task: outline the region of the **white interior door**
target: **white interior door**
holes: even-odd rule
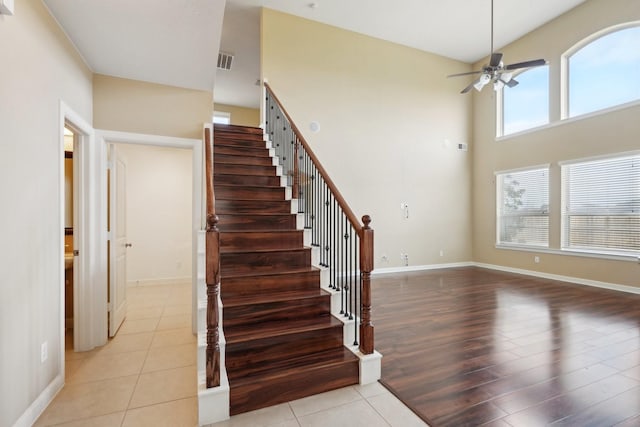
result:
[[[126,276],[127,248],[131,246],[127,241],[126,212],[126,160],[113,143],[110,147],[111,159],[109,195],[110,207],[110,255],[109,314],[109,336],[113,337],[124,320],[127,308],[126,291]]]

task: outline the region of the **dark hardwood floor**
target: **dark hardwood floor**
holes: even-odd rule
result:
[[[640,426],[640,295],[631,294],[471,267],[376,276],[372,280],[374,324],[376,329],[376,349],[382,353],[382,383],[432,426],[615,426]]]

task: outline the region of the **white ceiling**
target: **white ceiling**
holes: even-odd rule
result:
[[[213,90],[225,0],[43,0],[92,70],[96,73],[199,90]]]
[[[81,53],[92,70],[98,73],[194,89],[211,90],[215,82],[214,98],[216,102],[258,108],[260,91],[255,82],[259,77],[259,46],[260,6],[269,8],[470,63],[477,61],[490,53],[491,0],[225,0],[214,0],[43,0]],[[495,0],[495,49],[510,43],[586,0]],[[235,56],[232,70],[215,70],[218,48]]]

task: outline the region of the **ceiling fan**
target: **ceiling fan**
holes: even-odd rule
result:
[[[494,7],[493,0],[491,0],[491,55],[489,64],[483,66],[481,70],[449,75],[447,77],[455,77],[480,74],[478,78],[461,91],[462,94],[467,93],[473,88],[480,92],[487,83],[493,82],[495,91],[501,89],[505,86],[514,87],[520,83],[513,78],[513,71],[519,69],[528,68],[546,65],[547,61],[543,59],[538,59],[505,65],[502,61],[503,54],[498,52],[493,52],[494,34],[493,28],[494,12]]]

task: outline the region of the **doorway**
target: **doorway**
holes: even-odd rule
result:
[[[173,260],[175,268],[184,267],[184,262],[190,262],[191,266],[190,277],[186,278],[190,283],[192,298],[191,330],[195,334],[197,330],[197,301],[199,296],[197,292],[197,266],[198,254],[197,249],[198,235],[204,227],[203,201],[203,171],[203,147],[202,140],[130,133],[113,131],[96,130],[96,137],[101,167],[97,178],[100,183],[98,193],[92,203],[92,208],[97,212],[98,222],[104,225],[104,233],[100,236],[101,240],[100,250],[104,251],[104,258],[101,258],[96,270],[102,272],[105,282],[100,292],[104,291],[104,298],[100,300],[100,295],[93,295],[96,301],[107,301],[107,288],[111,291],[112,287],[106,283],[107,270],[114,271],[112,265],[108,265],[107,247],[108,243],[113,237],[107,232],[108,216],[108,183],[107,165],[111,165],[109,160],[109,146],[113,144],[119,147],[136,146],[162,148],[173,148],[186,149],[190,156],[191,166],[191,177],[190,242],[191,260],[187,261]],[[103,341],[98,346],[107,342],[107,305],[103,303],[101,307],[105,320]],[[132,245],[128,248],[134,253],[137,246],[136,242],[125,238],[124,242]],[[143,212],[149,215],[158,215],[158,212]],[[163,229],[159,226],[156,233],[162,233]]]
[[[73,351],[91,350],[95,345],[92,341],[95,324],[90,315],[94,308],[90,299],[91,281],[88,274],[90,263],[90,246],[95,233],[90,231],[96,226],[86,207],[92,193],[92,184],[87,173],[90,168],[90,161],[94,148],[94,131],[91,125],[61,100],[59,114],[59,154],[60,220],[59,224],[60,272],[59,280],[60,298],[60,370],[64,373],[65,366],[66,330],[73,331],[68,341]],[[67,189],[69,183],[73,186]],[[67,172],[65,166],[69,166]]]
[[[77,207],[75,202],[79,198],[74,192],[74,178],[78,173],[74,170],[76,165],[73,160],[74,151],[77,152],[79,148],[77,134],[70,123],[65,123],[63,140],[64,150],[64,203],[63,207],[64,217],[64,306],[65,332],[65,349],[73,351],[74,315],[74,283],[78,282],[74,278],[74,273],[78,271],[74,266],[74,251],[77,245],[74,240],[79,238],[79,233],[74,231],[74,217],[77,216],[76,211]]]
[[[108,268],[110,284],[109,289],[109,337],[113,337],[121,327],[127,329],[143,327],[126,318],[130,301],[128,296],[136,288],[148,288],[143,292],[151,292],[153,287],[158,288],[186,283],[190,285],[192,277],[192,251],[194,235],[191,231],[193,212],[193,174],[192,149],[119,142],[107,144],[108,161],[107,180],[108,193],[109,251]],[[141,290],[133,293],[134,296],[141,294]]]

